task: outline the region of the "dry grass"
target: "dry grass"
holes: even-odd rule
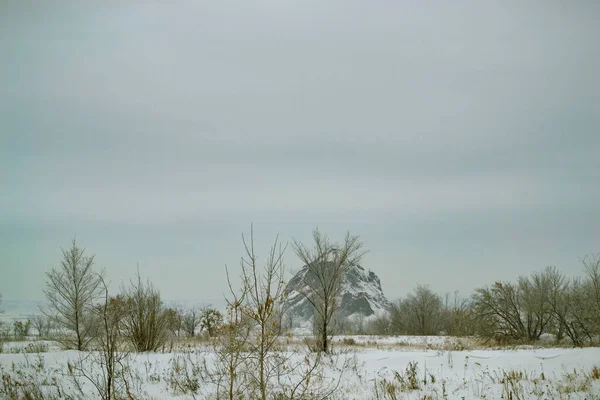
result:
[[[590,376],[593,380],[599,380],[600,378],[600,369],[598,366],[594,366],[591,371]]]

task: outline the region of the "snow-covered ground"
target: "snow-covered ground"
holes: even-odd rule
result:
[[[327,366],[325,372],[326,382],[334,382],[341,376],[340,383],[332,399],[462,399],[484,399],[509,398],[508,392],[513,392],[510,398],[537,399],[600,399],[600,371],[592,373],[594,366],[600,367],[600,348],[573,349],[569,348],[553,348],[487,349],[470,347],[470,350],[446,350],[449,343],[461,342],[456,338],[434,337],[394,337],[355,336],[336,338],[336,355],[333,359],[334,365]],[[189,353],[155,353],[133,354],[129,362],[138,379],[137,386],[143,393],[143,399],[208,399],[212,385],[201,382],[196,395],[174,390],[171,384],[175,359],[182,360],[186,357],[198,363],[205,361],[208,368],[214,363],[214,355],[206,348]],[[31,342],[4,343],[4,349],[15,349],[10,353],[0,354],[0,366],[3,374],[16,374],[18,370],[31,371],[22,375],[47,383],[55,379],[68,387],[67,363],[86,355],[75,351],[61,351],[51,343],[45,343],[47,351],[39,354],[16,354],[18,346],[25,347]],[[413,381],[407,369],[411,366],[415,367]],[[92,399],[92,388],[86,385]],[[304,355],[300,353],[294,356],[300,358]]]

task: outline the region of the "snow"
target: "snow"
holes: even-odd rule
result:
[[[397,398],[422,398],[429,395],[433,398],[443,398],[444,393],[450,398],[478,399],[483,397],[500,398],[508,386],[502,383],[504,375],[512,373],[521,376],[514,384],[514,390],[520,390],[534,398],[553,398],[571,390],[569,385],[584,391],[574,393],[572,398],[590,398],[591,393],[600,394],[600,381],[586,377],[594,366],[600,364],[600,348],[573,349],[569,348],[540,348],[498,349],[472,348],[465,350],[447,350],[457,343],[467,343],[463,339],[431,336],[425,337],[413,337],[344,336],[334,338],[335,348],[339,354],[333,358],[339,368],[343,362],[352,361],[343,373],[336,397],[340,399],[375,399],[375,387],[385,382],[400,386],[398,375],[403,375],[410,363],[416,363],[421,390],[408,390]],[[3,373],[14,368],[33,368],[41,363],[43,367],[32,375],[41,380],[51,381],[53,377],[68,386],[67,365],[88,353],[73,351],[62,351],[53,342],[42,342],[47,346],[48,352],[37,354],[11,353],[0,354],[0,367]],[[184,353],[145,353],[131,355],[130,363],[140,381],[138,386],[144,390],[144,398],[163,399],[187,399],[186,395],[174,392],[167,382],[173,360]],[[213,364],[214,356],[206,347],[191,354],[198,360],[206,360],[209,366]],[[6,343],[3,348],[15,348],[27,346],[31,341]],[[329,366],[326,374],[332,382],[338,378],[339,371]],[[300,338],[291,338],[289,346],[299,346]],[[351,338],[356,345],[344,346]],[[91,399],[93,392],[88,384]],[[206,398],[199,394],[195,398]]]

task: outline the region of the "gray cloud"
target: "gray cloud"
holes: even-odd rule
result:
[[[578,256],[598,250],[599,180],[600,56],[596,49],[600,6],[595,2],[504,2],[497,4],[469,1],[450,3],[335,1],[232,1],[205,2],[181,1],[167,3],[130,1],[89,5],[58,3],[44,6],[22,3],[0,6],[0,53],[7,62],[0,63],[0,216],[1,262],[9,272],[0,286],[7,298],[40,298],[44,270],[57,263],[58,246],[66,246],[74,233],[103,263],[115,280],[127,278],[139,260],[147,275],[160,282],[166,297],[214,298],[220,296],[224,263],[235,264],[240,251],[239,234],[253,220],[265,247],[275,234],[306,239],[315,225],[338,237],[346,228],[362,235],[372,251],[365,263],[382,276],[389,297],[401,296],[417,282],[429,283],[437,290],[467,290],[494,279],[510,279],[553,262],[576,274]],[[290,252],[290,268],[299,267]]]

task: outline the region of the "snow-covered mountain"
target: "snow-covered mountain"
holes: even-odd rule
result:
[[[353,319],[369,319],[387,312],[391,305],[383,293],[380,281],[376,274],[371,271],[367,271],[359,265],[349,266],[346,270],[339,301],[339,314],[342,318]],[[308,266],[304,266],[288,283],[286,287],[287,298],[284,303],[284,308],[287,318],[291,319],[293,326],[304,326],[313,319],[313,307],[301,292],[305,291],[305,282],[310,279]]]

